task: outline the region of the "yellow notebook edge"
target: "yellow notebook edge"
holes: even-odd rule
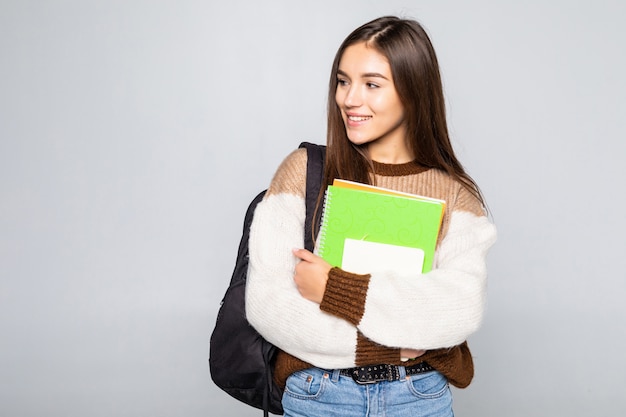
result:
[[[341,179],[333,179],[333,186],[335,186],[360,190],[380,193],[384,194],[395,195],[418,199],[440,203],[445,205],[445,200],[435,198],[416,194],[408,193],[386,188],[352,181]]]

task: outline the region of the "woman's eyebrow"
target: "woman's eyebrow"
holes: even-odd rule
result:
[[[381,78],[386,80],[389,81],[389,79],[385,76],[379,73],[373,72],[367,72],[369,73],[365,73],[361,74],[361,78]],[[349,78],[349,77],[345,72],[338,68],[337,73],[339,75],[344,76]]]
[[[385,76],[379,73],[373,72],[369,72],[371,73],[365,73],[360,76],[363,78],[381,78],[387,80],[389,79]]]

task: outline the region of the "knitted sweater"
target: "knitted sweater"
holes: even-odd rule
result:
[[[246,292],[246,310],[248,320],[264,338],[281,349],[275,367],[275,378],[281,387],[292,372],[313,366],[328,369],[346,368],[381,363],[401,365],[400,348],[425,349],[426,353],[420,358],[445,375],[454,386],[463,387],[469,385],[473,376],[473,362],[465,339],[481,325],[486,297],[486,254],[496,238],[496,228],[489,222],[479,201],[459,183],[440,170],[423,168],[415,163],[394,165],[374,163],[374,185],[446,200],[446,206],[432,271],[414,276],[400,276],[391,272],[359,275],[336,268],[330,270],[323,301],[319,305],[300,296],[293,280],[296,261],[291,249],[302,247],[304,235],[306,174],[306,151],[300,148],[288,156],[278,169],[262,202],[257,206],[251,227],[249,245],[249,267]]]

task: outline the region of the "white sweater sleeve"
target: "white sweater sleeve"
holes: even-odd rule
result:
[[[399,276],[391,274],[371,275],[363,314],[358,327],[364,335],[382,345],[408,347],[418,349],[431,349],[456,346],[466,340],[468,336],[478,329],[482,321],[486,295],[486,255],[496,238],[496,229],[485,216],[481,216],[465,211],[455,211],[451,215],[448,231],[438,248],[434,268],[431,272],[417,276]]]

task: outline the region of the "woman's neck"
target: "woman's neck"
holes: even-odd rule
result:
[[[385,164],[402,164],[410,162],[415,159],[412,153],[405,144],[396,144],[371,142],[367,147],[370,158],[374,161]]]

